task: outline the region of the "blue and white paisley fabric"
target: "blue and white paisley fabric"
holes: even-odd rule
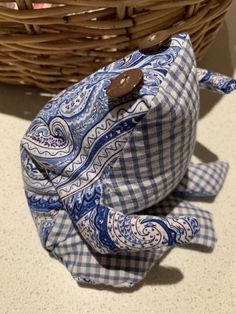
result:
[[[232,91],[236,89],[236,80],[215,72],[204,69],[197,68],[197,74],[200,88],[207,89],[214,91],[218,93],[225,94],[231,93]]]
[[[168,247],[191,242],[211,246],[216,242],[210,214],[191,205],[178,200],[173,206],[163,200],[172,192],[182,194],[198,186],[196,181],[207,182],[212,178],[219,183],[219,188],[211,191],[215,195],[223,183],[225,174],[208,171],[208,167],[192,167],[189,172],[190,161],[194,148],[199,107],[198,96],[198,75],[189,36],[184,33],[172,37],[170,45],[155,55],[145,55],[137,51],[105,67],[76,84],[63,91],[45,105],[31,124],[21,143],[22,166],[27,200],[40,235],[42,245],[64,263],[76,280],[80,282],[103,283],[118,286],[131,286],[143,278],[153,263],[160,258]],[[144,74],[144,82],[139,90],[121,99],[111,100],[106,97],[106,89],[112,78],[130,68],[141,68]],[[119,263],[123,259],[129,264],[123,271]],[[117,260],[117,269],[108,268]],[[177,199],[176,195],[171,199],[172,205]],[[147,210],[158,205],[158,210]]]

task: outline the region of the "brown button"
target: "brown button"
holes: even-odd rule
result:
[[[116,98],[124,96],[137,90],[143,81],[143,73],[140,69],[136,68],[138,69],[131,69],[124,72],[119,75],[112,80],[106,91],[108,97],[112,98]]]
[[[141,41],[140,40],[139,47],[141,52],[149,51],[153,51],[165,44],[170,40],[171,36],[171,32],[168,30],[164,30],[156,33],[152,34]]]

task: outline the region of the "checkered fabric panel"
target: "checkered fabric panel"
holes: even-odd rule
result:
[[[212,197],[217,195],[222,187],[226,176],[228,171],[229,166],[227,162],[217,161],[206,164],[202,163],[198,164],[190,164],[186,173],[179,185],[178,185],[174,191],[176,194],[184,196],[203,197]]]
[[[60,243],[61,244],[66,241],[68,241],[68,239],[73,232],[75,232],[74,227],[71,221],[69,221],[68,216],[69,215],[65,215],[64,210],[65,209],[62,209],[58,211],[56,217],[52,220],[54,220],[54,225],[51,232],[50,233],[50,237],[49,235],[45,244],[45,248],[49,251],[53,251],[56,246]]]
[[[142,97],[143,101],[147,102],[152,109],[140,123],[136,127],[128,142],[125,146],[108,177],[103,182],[102,203],[119,211],[122,210],[126,214],[133,213],[149,207],[158,202],[171,192],[181,180],[187,169],[194,148],[199,105],[198,98],[198,85],[196,79],[196,72],[194,56],[189,38],[188,38],[169,70],[165,79],[162,83],[156,97],[146,96]]]
[[[132,252],[120,254],[111,254],[103,255],[93,251],[89,247],[82,239],[77,229],[73,224],[66,211],[60,209],[58,213],[54,218],[54,226],[48,237],[46,244],[46,248],[54,254],[56,258],[63,262],[77,282],[97,284],[104,284],[119,287],[130,287],[144,278],[148,272],[152,267],[170,248],[164,248],[149,252]],[[187,202],[172,196],[170,196],[159,204],[154,206],[149,209],[142,212],[142,214],[146,214],[162,216],[192,215],[198,219],[201,228],[199,233],[192,243],[195,243],[213,248],[215,244],[216,239],[212,223],[212,217],[210,213],[199,208]]]

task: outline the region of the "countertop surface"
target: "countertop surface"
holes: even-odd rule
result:
[[[144,313],[155,314],[162,313],[231,314],[236,313],[236,250],[235,241],[236,217],[236,92],[223,96],[205,91],[201,93],[201,109],[197,135],[197,142],[193,161],[211,162],[218,159],[229,162],[230,168],[225,184],[214,202],[196,204],[213,213],[218,242],[213,252],[196,248],[175,248],[157,265],[153,268],[144,281],[131,289],[115,289],[104,286],[94,286],[78,285],[64,266],[54,259],[42,248],[24,196],[19,157],[19,142],[30,122],[42,105],[49,99],[47,94],[35,88],[17,86],[9,86],[2,84],[0,88],[0,129],[1,139],[0,158],[1,182],[0,197],[1,201],[0,254],[0,268],[1,272],[0,289],[0,313],[38,314],[101,313]],[[236,4],[234,3],[216,40],[202,61],[201,66],[236,77],[235,31],[236,27]]]

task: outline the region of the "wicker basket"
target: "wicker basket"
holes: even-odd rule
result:
[[[197,59],[201,58],[214,39],[221,25],[232,0],[151,0],[0,0],[0,81],[5,83],[34,85],[51,92],[56,92],[80,80],[87,75],[106,64],[111,62],[123,56],[136,48],[140,39],[156,31],[169,28],[173,33],[185,31],[190,33]]]

